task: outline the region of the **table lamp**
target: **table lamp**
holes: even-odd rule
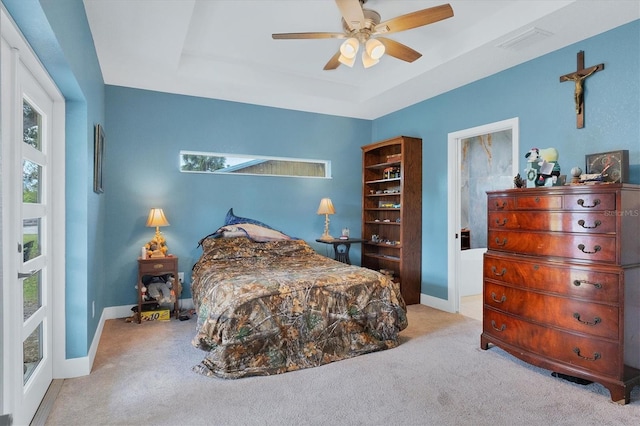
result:
[[[168,250],[165,239],[160,232],[159,227],[164,226],[169,226],[169,223],[164,214],[163,210],[160,208],[151,208],[146,224],[147,227],[156,227],[156,233],[152,240],[146,245],[148,256],[152,258],[164,257]]]
[[[333,240],[333,237],[329,233],[329,214],[335,214],[335,209],[330,198],[326,198],[321,199],[319,207],[317,211],[317,215],[325,214],[325,223],[324,232],[320,239],[326,241]]]

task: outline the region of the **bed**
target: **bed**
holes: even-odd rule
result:
[[[397,284],[378,272],[342,263],[316,253],[304,240],[292,238],[259,223],[227,223],[213,234],[200,241],[203,251],[192,272],[192,294],[197,316],[196,334],[191,343],[208,354],[193,370],[203,375],[231,379],[248,376],[277,374],[321,365],[398,346],[400,331],[407,327],[406,306]]]

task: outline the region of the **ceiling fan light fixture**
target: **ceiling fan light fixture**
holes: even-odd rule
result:
[[[365,50],[369,57],[375,60],[380,59],[384,55],[385,51],[385,47],[380,41],[376,39],[370,38],[365,45]]]
[[[341,56],[351,59],[355,58],[359,48],[359,41],[355,38],[351,37],[344,41],[340,47]]]
[[[362,62],[365,69],[377,64],[380,60],[372,58],[365,49],[362,53]]]
[[[349,67],[353,67],[353,66],[355,62],[355,54],[354,57],[349,58],[341,54],[338,59],[339,62]]]

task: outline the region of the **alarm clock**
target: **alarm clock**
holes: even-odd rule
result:
[[[586,174],[602,174],[602,182],[621,183],[628,181],[629,167],[629,150],[618,150],[608,152],[589,154],[585,155],[586,161]]]

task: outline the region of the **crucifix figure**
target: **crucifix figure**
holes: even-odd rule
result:
[[[564,75],[560,77],[560,82],[571,81],[575,81],[575,88],[574,97],[577,119],[576,124],[577,128],[584,128],[584,80],[596,72],[604,69],[604,64],[599,64],[585,69],[584,64],[584,51],[579,51],[577,55],[577,69],[575,72]]]

